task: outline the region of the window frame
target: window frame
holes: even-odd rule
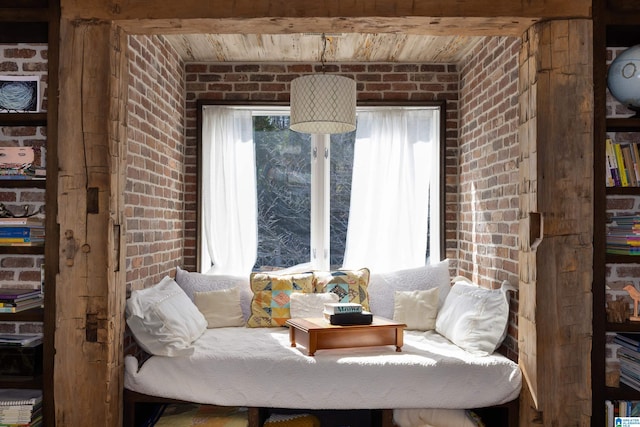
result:
[[[439,126],[440,131],[439,140],[439,177],[440,191],[439,195],[440,219],[439,227],[440,237],[440,260],[446,258],[446,201],[446,136],[447,132],[446,123],[446,101],[425,101],[421,102],[401,101],[357,101],[357,107],[439,107]],[[243,106],[259,108],[264,107],[290,107],[289,102],[239,101],[228,101],[200,99],[196,101],[196,140],[197,144],[196,151],[196,176],[197,180],[196,197],[196,266],[200,265],[202,255],[200,242],[202,237],[202,216],[201,212],[202,206],[201,202],[202,188],[202,123],[204,106]]]

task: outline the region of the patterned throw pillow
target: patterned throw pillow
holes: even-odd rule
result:
[[[338,302],[347,302],[358,303],[362,305],[364,310],[369,310],[368,286],[370,273],[366,267],[358,270],[341,270],[325,272],[314,272],[315,280],[315,293],[330,292],[337,294],[339,298]]]
[[[250,277],[251,287],[254,295],[251,304],[251,314],[247,322],[247,327],[268,327],[285,326],[285,322],[291,317],[290,312],[290,296],[293,292],[312,293],[314,289],[313,287],[314,279],[313,273],[305,273],[286,275],[280,275],[269,273],[252,273]]]

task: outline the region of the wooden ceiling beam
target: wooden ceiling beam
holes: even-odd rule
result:
[[[427,2],[417,2],[413,0],[393,0],[373,2],[369,0],[295,0],[217,0],[139,0],[134,2],[127,0],[61,0],[63,18],[71,20],[94,20],[115,21],[129,32],[141,34],[216,33],[244,34],[261,33],[340,32],[385,33],[398,32],[412,34],[445,35],[450,34],[475,35],[519,35],[532,24],[540,20],[591,17],[591,0],[532,0],[524,1],[502,0],[434,0]]]
[[[402,17],[411,16],[434,17],[511,17],[515,16],[544,18],[591,17],[591,0],[529,0],[525,1],[503,0],[435,0],[427,1],[401,0],[374,1],[366,0],[320,0],[182,0],[178,2],[174,0],[114,0],[107,2],[103,0],[62,0],[63,8],[62,13],[67,17],[104,19],[108,20],[131,19],[146,19],[241,18],[278,17],[302,18],[307,17],[319,18],[346,17]]]

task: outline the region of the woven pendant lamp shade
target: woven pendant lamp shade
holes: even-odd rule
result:
[[[294,79],[291,83],[290,108],[290,128],[297,132],[317,134],[331,134],[351,132],[356,129],[356,82],[352,79],[342,76],[321,74],[304,76]]]

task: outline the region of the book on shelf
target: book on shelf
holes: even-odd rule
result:
[[[43,306],[44,299],[40,296],[35,298],[34,298],[26,303],[22,304],[18,306],[12,306],[0,307],[0,313],[16,313],[34,308],[38,308]]]
[[[23,306],[32,304],[37,299],[41,298],[41,295],[37,295],[30,298],[24,299],[22,299],[18,301],[10,301],[0,300],[0,308],[9,307],[19,307],[17,308],[23,307]]]
[[[33,389],[0,389],[0,426],[23,426],[34,427],[42,425],[42,390]]]
[[[636,187],[638,186],[638,180],[636,174],[636,164],[633,158],[631,146],[629,144],[621,145],[622,154],[624,161],[627,174],[627,178],[629,186]]]
[[[626,215],[624,216],[612,216],[606,226],[606,252],[610,254],[629,255],[640,255],[640,216],[636,215]]]
[[[43,334],[39,333],[40,334],[0,334],[0,346],[12,346],[29,347],[33,347],[42,343],[43,339]]]
[[[640,335],[631,333],[624,333],[620,332],[615,335],[614,339],[614,343],[619,344],[636,351],[640,352]]]
[[[618,171],[620,176],[621,186],[625,187],[629,186],[629,182],[627,176],[627,169],[625,164],[621,146],[617,143],[613,143],[614,152],[616,160],[617,166]]]
[[[357,303],[324,303],[324,312],[330,314],[353,313],[362,313],[363,309],[362,305]]]
[[[0,226],[0,238],[29,238],[31,234],[31,228],[24,226],[12,226],[8,227],[4,226]]]
[[[31,298],[37,296],[41,294],[41,289],[36,289],[12,288],[6,287],[8,288],[0,288],[0,301],[5,302],[14,302],[22,300]]]
[[[635,142],[619,142],[615,141],[609,136],[605,141],[605,165],[606,187],[636,187],[640,186],[640,150],[639,143]]]
[[[621,346],[617,350],[617,355],[620,366],[620,382],[636,390],[640,391],[640,342],[636,334],[616,333],[613,343]]]
[[[38,226],[43,227],[44,225],[44,219],[38,217],[33,216],[29,217],[0,217],[0,227],[13,227],[30,226],[34,227]]]
[[[20,389],[6,388],[4,389],[0,389],[0,406],[25,405],[34,405],[42,401],[42,391],[38,389]]]

